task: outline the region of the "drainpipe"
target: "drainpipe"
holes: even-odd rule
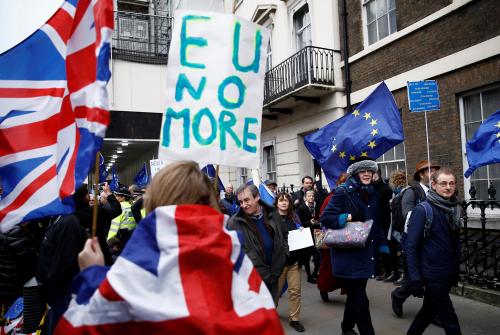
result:
[[[348,58],[349,58],[348,36],[347,27],[347,18],[348,14],[346,8],[346,0],[342,0],[342,15],[343,37],[343,49],[344,71],[345,94],[346,96],[346,113],[349,113],[351,110],[351,101],[350,97],[351,91],[351,81]]]

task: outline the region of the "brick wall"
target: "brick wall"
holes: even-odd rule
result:
[[[458,102],[460,94],[495,83],[500,83],[500,55],[487,60],[433,79],[438,81],[441,105],[441,110],[428,113],[430,152],[431,160],[435,160],[443,166],[451,166],[458,174],[460,195],[463,196],[463,172],[461,138],[460,113]],[[427,158],[424,113],[410,113],[408,109],[407,93],[406,88],[393,92],[397,105],[403,109],[403,121],[405,134],[406,158],[409,174],[412,175],[416,164],[419,160]]]
[[[452,3],[452,0],[396,0],[397,29],[399,31],[405,28],[419,20],[443,8]]]
[[[368,55],[351,64],[352,91],[355,91],[414,68],[459,51],[476,44],[494,37],[500,35],[500,26],[499,22],[500,12],[500,7],[497,0],[484,0],[474,2],[461,8],[449,15]]]
[[[346,6],[348,15],[347,19],[349,46],[349,52],[351,56],[363,50],[363,35],[362,18],[362,14],[361,1],[356,0],[354,1],[350,0],[346,0]],[[341,41],[341,50],[343,53],[343,38],[344,34],[343,29],[342,5],[340,0],[338,6],[339,18],[339,22]]]

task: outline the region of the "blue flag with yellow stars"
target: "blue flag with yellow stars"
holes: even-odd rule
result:
[[[382,82],[353,112],[348,114],[305,137],[304,144],[309,151],[322,167],[329,185],[332,190],[338,178],[355,159],[362,157],[369,157],[375,160],[390,149],[404,140],[402,121],[396,104],[392,95],[384,82]]]
[[[110,184],[109,183],[110,190],[114,192],[119,190],[119,181],[118,176],[115,169],[115,167],[113,164],[112,171],[112,178]]]
[[[500,162],[500,110],[494,113],[483,122],[474,134],[472,138],[466,143],[466,153],[469,167],[464,174],[466,178],[470,177],[474,170],[482,166]]]
[[[149,181],[149,177],[147,173],[147,170],[146,163],[143,163],[143,167],[139,170],[137,174],[134,178],[134,183],[140,187],[142,188],[146,186],[147,185]]]

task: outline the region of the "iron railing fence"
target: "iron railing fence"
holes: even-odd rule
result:
[[[487,209],[500,209],[500,201],[495,199],[496,191],[492,183],[488,190],[488,200],[482,200],[476,199],[476,190],[473,185],[469,191],[470,200],[462,202],[463,214],[463,225],[461,237],[461,253],[460,276],[461,281],[465,283],[471,283],[486,288],[490,288],[500,290],[500,231],[487,228],[487,220],[491,220],[486,214]],[[470,228],[469,226],[471,219],[468,214],[469,208],[474,209],[479,209],[479,216],[480,228]]]
[[[267,72],[265,76],[264,99],[264,105],[285,95],[309,84],[334,85],[334,72],[333,57],[335,50],[311,46],[307,46],[290,57]]]
[[[162,14],[155,15],[132,12],[115,11],[115,29],[113,33],[113,58],[135,62],[157,64],[166,64],[171,37],[172,29],[172,18]]]

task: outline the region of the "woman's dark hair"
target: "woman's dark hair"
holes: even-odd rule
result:
[[[277,209],[278,202],[279,200],[286,199],[289,201],[289,205],[287,210],[286,217],[291,220],[294,221],[298,220],[297,216],[293,210],[293,205],[291,195],[285,192],[281,192],[277,194],[277,195],[274,202],[274,205]]]

